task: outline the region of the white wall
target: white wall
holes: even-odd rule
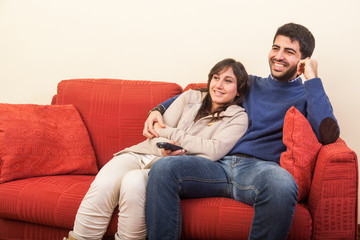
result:
[[[341,128],[341,136],[356,153],[360,155],[360,103],[358,94],[360,87],[359,71],[360,67],[360,0],[324,0],[280,1],[256,0],[251,1],[231,0],[185,0],[179,1],[167,0],[139,1],[125,0],[0,0],[0,103],[24,103],[49,104],[60,80],[72,78],[114,78],[176,82],[184,87],[191,82],[204,82],[211,67],[217,62],[229,56],[243,62],[249,73],[264,76],[269,74],[267,58],[275,31],[281,25],[288,22],[300,23],[308,27],[313,33],[317,41],[313,57],[319,60],[319,72],[332,103]]]

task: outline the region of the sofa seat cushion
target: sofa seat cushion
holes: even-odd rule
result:
[[[60,240],[68,236],[69,229],[47,226],[43,225],[24,222],[19,221],[0,218],[0,239],[13,240]],[[111,234],[106,234],[102,240],[114,240],[114,232]]]
[[[41,225],[12,220],[0,218],[0,239],[15,240],[21,240],[19,239],[25,240],[29,239],[44,240],[56,239],[60,240],[68,236],[69,229],[52,227]]]
[[[71,229],[73,225],[76,213],[79,206],[90,185],[95,176],[78,175],[56,176],[40,177],[18,180],[0,184],[0,217],[45,225]]]
[[[0,217],[5,218],[67,229],[72,229],[77,210],[92,181],[94,176],[67,175],[69,176],[58,176],[40,177],[9,182],[0,185]],[[183,217],[183,226],[182,239],[194,239],[199,238],[206,239],[211,236],[216,236],[216,239],[229,239],[236,235],[241,239],[246,239],[249,232],[253,215],[253,208],[250,206],[231,199],[223,198],[206,198],[202,199],[185,199],[181,200]],[[305,204],[299,203],[296,208],[293,224],[289,236],[293,239],[309,239],[312,231],[312,222],[310,214]],[[109,227],[106,236],[112,236],[116,232],[117,224],[117,212],[115,210]]]
[[[254,211],[253,207],[231,199],[225,198],[203,198],[199,199],[185,199],[181,201],[182,211],[182,239],[234,239],[234,235],[238,239],[247,239],[250,231]],[[291,229],[289,234],[288,239],[311,239],[312,231],[312,219],[305,203],[298,203],[295,213]]]

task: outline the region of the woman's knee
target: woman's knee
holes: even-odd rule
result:
[[[134,199],[132,200],[136,200],[140,198],[144,198],[145,200],[145,193],[147,184],[148,176],[148,171],[146,170],[133,170],[129,172],[128,172],[123,178],[121,186],[121,192],[122,198],[126,197],[129,200]]]
[[[119,191],[124,174],[125,175],[130,171],[134,169],[138,169],[139,168],[135,158],[128,154],[124,154],[115,157],[108,162],[99,172],[95,178],[91,185],[92,188],[98,189],[101,191]]]
[[[91,184],[91,188],[93,189],[97,189],[99,191],[112,191],[116,189],[119,189],[120,187],[123,176],[116,174],[108,174],[103,176],[99,175],[97,176]]]

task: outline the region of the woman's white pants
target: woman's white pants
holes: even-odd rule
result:
[[[76,239],[91,240],[101,239],[105,233],[115,208],[119,206],[118,228],[115,239],[146,239],[145,208],[145,194],[149,169],[143,169],[144,165],[141,160],[140,155],[133,153],[123,153],[113,158],[101,169],[92,183],[79,208],[76,217],[73,231],[69,233]]]

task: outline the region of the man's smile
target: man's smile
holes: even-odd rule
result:
[[[285,69],[288,65],[287,63],[283,61],[271,60],[273,66],[273,70],[277,71],[281,71]]]

